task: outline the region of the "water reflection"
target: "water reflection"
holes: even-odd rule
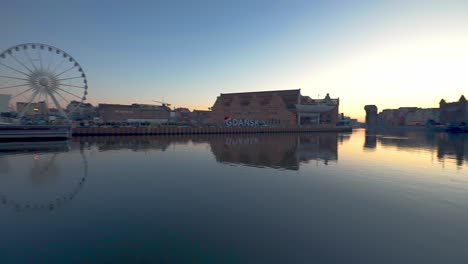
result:
[[[465,263],[468,256],[466,251],[468,222],[468,176],[464,167],[448,166],[441,168],[428,157],[454,160],[446,163],[454,166],[456,158],[466,161],[466,136],[418,133],[366,133],[374,139],[365,138],[364,130],[357,130],[350,134],[217,135],[190,137],[141,137],[75,138],[69,143],[52,143],[50,152],[36,146],[1,146],[7,154],[0,157],[0,231],[2,235],[0,263],[211,263]],[[427,248],[427,255],[411,249]]]
[[[32,210],[42,210],[51,211],[56,209],[62,207],[73,199],[81,190],[88,174],[88,164],[86,156],[83,150],[76,152],[77,155],[71,154],[71,147],[68,141],[53,141],[51,142],[26,142],[4,143],[0,144],[0,164],[2,168],[0,171],[0,202],[3,207],[10,207],[17,211]]]
[[[178,136],[146,137],[117,137],[75,138],[70,142],[4,143],[0,144],[0,196],[2,205],[12,207],[17,210],[30,209],[43,209],[52,210],[65,204],[78,194],[86,180],[88,167],[87,155],[94,149],[100,152],[127,150],[138,152],[154,151],[164,152],[175,146],[185,146],[192,149],[196,144],[206,148],[216,161],[222,164],[272,168],[290,170],[299,170],[301,165],[313,161],[326,165],[339,159],[339,145],[345,144],[350,138],[351,134],[327,133],[313,133],[311,134],[242,135]],[[457,166],[462,167],[468,160],[468,142],[466,134],[428,133],[424,131],[405,131],[377,132],[367,130],[363,139],[363,149],[385,153],[385,149],[392,148],[407,152],[424,150],[430,152],[441,161],[448,159],[456,161]]]
[[[109,137],[89,137],[73,138],[73,142],[81,146],[92,146],[96,147],[98,151],[102,152],[106,151],[127,150],[131,150],[136,152],[152,150],[166,151],[171,145],[180,144],[187,144],[190,142],[197,142],[197,138],[174,136],[162,136],[158,137],[152,136],[111,136]],[[207,142],[208,138],[203,138],[200,142]]]
[[[387,147],[395,147],[399,150],[403,151],[422,150],[433,152],[437,152],[437,158],[441,161],[448,159],[456,160],[457,166],[463,166],[464,162],[468,162],[468,134],[461,134],[439,133],[429,132],[425,130],[400,129],[398,130],[377,131],[367,130],[365,132],[364,150],[374,150],[380,146],[384,148]]]
[[[376,148],[377,144],[377,137],[376,133],[368,130],[366,130],[365,133],[365,139],[364,146],[364,150],[373,150]]]
[[[260,136],[245,137],[244,136],[220,138],[209,142],[213,153],[219,163],[238,164],[250,166],[279,168],[293,170],[298,170],[301,162],[307,162],[311,160],[323,161],[324,164],[338,159],[338,135],[334,133],[329,134],[295,135],[282,135]]]
[[[68,141],[48,141],[46,142],[4,142],[0,143],[0,157],[5,156],[17,154],[38,153],[48,153],[61,152],[65,152],[69,151],[71,147]]]
[[[291,134],[269,135],[230,135],[200,136],[190,137],[182,136],[174,137],[170,136],[156,137],[117,137],[83,138],[75,139],[77,142],[95,145],[99,151],[105,151],[126,149],[136,151],[142,151],[153,150],[166,151],[171,145],[202,144],[207,144],[210,148],[212,153],[217,161],[221,163],[260,167],[265,167],[278,168],[292,170],[298,170],[301,163],[306,163],[312,160],[321,161],[326,165],[330,162],[338,161],[338,141],[342,143],[349,139],[349,135],[345,135],[334,133],[315,133],[313,134]]]

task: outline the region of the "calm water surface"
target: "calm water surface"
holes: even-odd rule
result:
[[[468,263],[468,135],[429,134],[425,132],[405,131],[378,133],[357,130],[350,134],[230,135],[183,137],[144,137],[76,138],[69,142],[37,143],[0,143],[0,263],[348,263]]]

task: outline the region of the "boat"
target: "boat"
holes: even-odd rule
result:
[[[32,153],[36,154],[43,153],[55,153],[66,152],[70,151],[70,146],[68,141],[37,141],[33,142],[2,142],[0,145],[0,157],[5,155],[22,154]]]
[[[452,133],[468,133],[468,123],[464,122],[459,122],[461,123],[452,123],[447,126],[446,131]]]
[[[24,125],[8,124],[2,123],[0,126],[0,141],[33,141],[56,140],[65,140],[71,137],[71,126],[63,125]]]

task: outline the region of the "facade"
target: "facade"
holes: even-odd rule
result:
[[[84,103],[80,105],[80,102],[76,101],[71,101],[73,102],[70,102],[66,109],[67,112],[73,111],[73,112],[70,117],[71,119],[76,120],[92,120],[96,117],[98,117],[98,115],[97,108],[92,105],[93,104],[88,103]]]
[[[193,110],[195,111],[191,112],[191,121],[193,125],[200,126],[204,126],[208,125],[212,123],[211,119],[212,113],[212,111],[204,110]]]
[[[178,123],[181,124],[190,124],[191,122],[191,112],[188,108],[184,108],[180,107],[173,110],[175,117],[173,121]]]
[[[440,118],[440,112],[438,108],[417,108],[416,110],[408,112],[405,118],[405,125],[426,125],[429,120],[431,120],[435,122],[439,122]]]
[[[45,101],[41,101],[41,102],[30,103],[28,108],[28,103],[24,102],[16,102],[16,109],[18,113],[25,111],[23,116],[29,117],[36,116],[45,116],[49,114],[49,110]]]
[[[4,112],[8,112],[8,107],[11,96],[12,95],[8,95],[0,94],[0,113]]]
[[[171,116],[171,110],[166,106],[147,105],[137,104],[128,105],[110,104],[99,104],[98,108],[98,112],[101,118],[101,121],[105,123],[139,122],[160,123],[168,122]]]
[[[447,103],[443,98],[440,102],[440,123],[443,124],[455,123],[468,122],[468,104],[463,94],[458,101],[459,102],[455,102]]]
[[[378,124],[386,126],[421,126],[426,125],[428,121],[433,120],[431,121],[439,122],[439,109],[435,108],[430,108],[406,107],[401,107],[397,109],[386,109],[378,114]]]
[[[331,99],[328,94],[324,99],[313,99],[307,96],[302,96],[299,89],[294,90],[286,90],[220,94],[211,109],[211,122],[217,126],[240,127],[264,126],[283,127],[302,126],[326,124],[335,125],[338,120],[338,115],[339,99]]]

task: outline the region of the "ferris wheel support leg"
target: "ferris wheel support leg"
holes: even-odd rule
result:
[[[61,116],[68,120],[68,116],[66,114],[63,110],[55,96],[52,92],[48,92],[48,93],[50,96],[54,104],[57,108]]]

